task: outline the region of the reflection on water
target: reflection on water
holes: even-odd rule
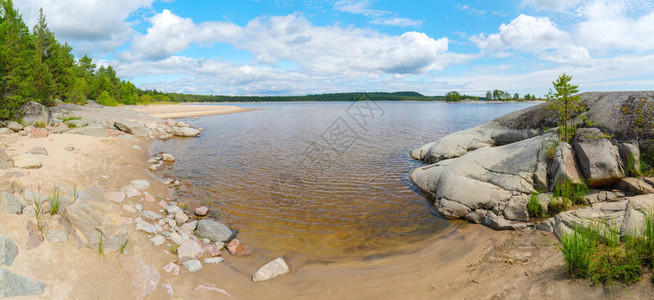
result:
[[[183,120],[205,130],[201,137],[154,143],[152,150],[173,153],[178,159],[174,166],[163,172],[173,177],[192,180],[192,201],[209,205],[222,219],[240,231],[239,237],[248,245],[274,255],[298,254],[325,259],[340,257],[390,253],[399,246],[421,240],[452,225],[437,216],[423,197],[414,190],[408,178],[410,170],[420,165],[409,156],[409,150],[452,132],[476,126],[506,113],[527,107],[533,104],[458,104],[411,102],[382,102],[374,103],[356,102],[314,102],[310,103],[243,103],[238,106],[265,110],[238,114],[203,117],[198,120]]]

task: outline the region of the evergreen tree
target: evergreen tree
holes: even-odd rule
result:
[[[553,82],[554,91],[550,90],[548,94],[549,110],[555,113],[558,120],[559,129],[561,140],[568,142],[573,135],[576,128],[575,126],[569,128],[568,121],[586,110],[579,97],[573,95],[578,92],[578,85],[574,85],[570,84],[572,77],[564,73],[557,80]]]

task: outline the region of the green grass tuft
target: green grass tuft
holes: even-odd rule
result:
[[[33,198],[34,210],[35,216],[37,223],[37,227],[39,231],[43,233],[45,228],[45,217],[43,213],[43,203],[41,200],[41,195],[40,186],[36,195],[32,194]]]
[[[626,172],[628,177],[639,177],[641,174],[641,165],[643,164],[636,165],[636,157],[634,156],[629,156],[627,160],[627,168]]]
[[[100,235],[98,246],[98,253],[99,253],[104,256],[104,250],[103,239],[103,235],[101,232]]]
[[[569,199],[561,197],[556,197],[558,198],[553,198],[550,202],[548,206],[548,211],[551,215],[555,215],[561,212],[565,211],[569,209],[571,205],[571,201]]]
[[[61,197],[60,192],[58,188],[54,188],[50,201],[50,210],[49,208],[50,215],[58,214],[61,201]]]
[[[76,120],[80,120],[83,118],[75,116],[60,117],[62,116],[58,117],[58,119],[65,123],[66,122]]]
[[[538,197],[539,193],[532,193],[528,202],[527,205],[528,212],[530,217],[539,219],[542,218],[546,217],[547,213],[543,207],[541,205]]]
[[[568,180],[565,180],[555,186],[554,193],[554,197],[561,197],[569,199],[575,204],[580,205],[585,205],[586,203],[585,197],[588,192],[588,187],[583,183],[575,184]]]
[[[119,249],[119,254],[124,254],[128,241],[127,238],[121,245]]]

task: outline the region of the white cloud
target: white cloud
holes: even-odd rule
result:
[[[614,50],[629,50],[639,52],[648,51],[654,49],[654,13],[651,9],[641,9],[647,8],[630,1],[593,1],[582,6],[578,11],[584,19],[575,26],[575,34],[582,43],[591,49],[603,52]]]
[[[405,27],[417,27],[421,25],[423,21],[398,17],[395,13],[388,11],[375,9],[371,8],[372,4],[369,0],[338,0],[333,3],[334,9],[344,12],[363,15],[371,19],[369,23],[377,25],[387,25]]]
[[[530,6],[538,10],[546,10],[558,12],[563,12],[569,9],[577,6],[582,0],[523,0],[523,4]]]
[[[448,38],[434,39],[421,32],[407,32],[401,35],[387,35],[368,29],[361,29],[353,27],[342,28],[337,26],[315,26],[300,14],[265,18],[256,18],[243,27],[231,23],[213,22],[194,24],[192,20],[179,17],[166,10],[149,19],[152,24],[145,35],[137,35],[134,39],[130,53],[123,53],[122,58],[133,58],[164,59],[187,48],[191,43],[229,43],[238,49],[250,52],[258,63],[273,65],[282,60],[293,62],[303,71],[322,75],[345,74],[349,76],[375,76],[386,73],[409,74],[422,73],[443,68],[451,63],[451,56],[444,56],[448,49]]]
[[[124,38],[124,33],[131,30],[130,24],[127,20],[137,9],[150,7],[155,0],[80,0],[58,1],[36,0],[15,1],[15,5],[24,16],[28,24],[34,25],[38,16],[39,8],[43,8],[46,15],[49,27],[59,36],[65,39],[76,40],[99,41]]]
[[[536,17],[524,15],[520,15],[508,24],[502,24],[499,28],[498,33],[488,35],[484,34],[479,34],[471,37],[470,40],[475,43],[483,51],[502,55],[503,51],[513,51],[537,55],[542,59],[549,61],[582,65],[590,63],[591,57],[587,49],[573,44],[569,34],[561,30],[547,17]]]

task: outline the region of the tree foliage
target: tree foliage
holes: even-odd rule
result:
[[[553,82],[553,86],[554,90],[550,89],[547,97],[549,105],[548,109],[556,117],[559,128],[560,136],[561,140],[567,142],[573,137],[576,130],[576,125],[569,125],[571,119],[572,119],[581,113],[585,112],[585,107],[578,96],[573,95],[579,92],[578,85],[571,84],[572,77],[564,73]]]
[[[67,102],[82,104],[89,100],[96,100],[114,105],[123,104],[137,104],[146,92],[137,88],[129,82],[120,80],[112,66],[102,66],[98,69],[89,57],[85,56],[76,61],[70,45],[58,41],[46,23],[46,16],[42,9],[36,24],[30,32],[12,0],[0,0],[0,119],[18,119],[17,110],[26,100],[33,100],[47,105],[57,99]],[[165,101],[170,100],[165,96],[161,96],[160,100]]]

